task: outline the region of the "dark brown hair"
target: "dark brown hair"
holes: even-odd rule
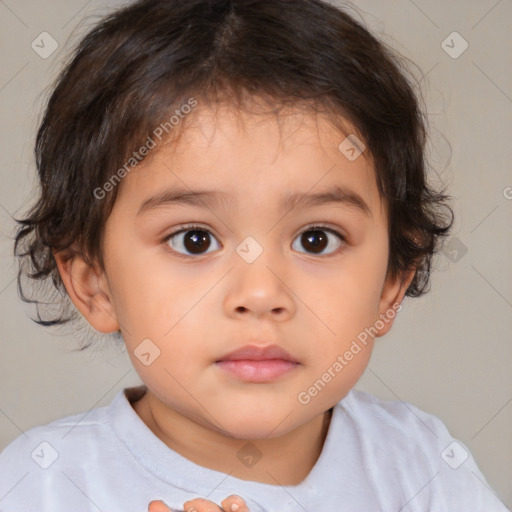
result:
[[[445,194],[435,191],[427,181],[425,155],[427,123],[402,57],[372,35],[343,10],[320,0],[140,0],[114,12],[93,28],[80,43],[55,84],[37,135],[36,160],[41,186],[40,196],[24,219],[16,219],[19,224],[14,250],[19,259],[18,289],[23,301],[37,303],[38,323],[45,325],[63,324],[76,316],[60,277],[52,251],[67,249],[74,243],[88,260],[103,263],[101,252],[103,229],[120,187],[114,187],[100,201],[93,192],[104,185],[157,128],[192,98],[199,98],[199,104],[227,102],[243,109],[249,98],[263,98],[272,108],[307,105],[314,111],[327,112],[335,125],[343,126],[344,119],[355,127],[373,160],[379,190],[388,208],[390,247],[388,271],[396,277],[417,266],[415,276],[406,293],[417,297],[427,290],[433,256],[454,220]],[[57,297],[58,311],[44,320],[40,314],[41,298],[31,299],[23,292],[22,277],[41,284],[48,283]]]

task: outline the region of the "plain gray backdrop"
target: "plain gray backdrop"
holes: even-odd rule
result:
[[[469,447],[490,484],[508,506],[512,506],[512,218],[512,61],[511,0],[356,0],[352,13],[380,38],[418,65],[419,70],[410,69],[416,77],[426,76],[422,83],[431,129],[429,151],[432,178],[445,182],[455,199],[456,226],[451,239],[436,263],[431,292],[420,299],[405,298],[403,309],[389,334],[378,340],[370,365],[357,387],[384,399],[406,401],[440,417],[454,436]],[[32,146],[46,91],[73,45],[96,18],[121,2],[74,0],[0,0],[1,65],[0,70],[0,266],[0,449],[28,429],[58,418],[108,404],[120,389],[141,383],[125,352],[105,340],[103,349],[80,353],[69,351],[80,344],[73,336],[47,330],[31,321],[35,309],[18,299],[15,277],[17,268],[12,252],[14,225],[11,216],[20,216],[34,196],[36,183]],[[47,32],[59,47],[49,55],[53,44]]]

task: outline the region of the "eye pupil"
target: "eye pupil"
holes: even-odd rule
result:
[[[324,250],[328,243],[328,238],[323,231],[317,230],[311,230],[303,233],[301,239],[302,244],[306,247],[309,244],[312,250],[312,252],[316,252],[320,253]]]
[[[200,230],[190,230],[185,233],[184,240],[184,244],[187,250],[188,251],[194,254],[200,254],[202,251],[202,249],[207,250],[211,243],[208,236],[207,232]]]

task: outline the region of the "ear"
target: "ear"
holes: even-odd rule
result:
[[[53,251],[60,275],[70,298],[79,311],[96,330],[103,333],[111,333],[119,330],[119,325],[105,273],[97,267],[87,263],[79,250],[75,246],[64,251]]]
[[[377,331],[376,337],[384,336],[391,328],[397,313],[402,308],[401,304],[406,292],[416,273],[416,267],[398,276],[393,277],[388,273],[383,287],[379,304],[379,319],[375,322],[374,326]]]

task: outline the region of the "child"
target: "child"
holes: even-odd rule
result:
[[[102,511],[233,510],[257,512],[336,511],[505,511],[463,444],[453,439],[440,419],[402,402],[386,402],[352,389],[368,364],[375,338],[389,332],[404,296],[420,296],[428,286],[431,261],[453,221],[446,196],[433,190],[425,179],[425,122],[412,87],[396,57],[345,12],[319,0],[140,0],[112,14],[85,37],[55,86],[38,133],[36,152],[42,195],[19,228],[15,250],[21,261],[20,276],[51,283],[63,298],[61,314],[38,321],[54,326],[83,316],[97,332],[121,334],[133,364],[144,385],[120,391],[110,405],[35,428],[13,441],[0,455],[0,511]]]

